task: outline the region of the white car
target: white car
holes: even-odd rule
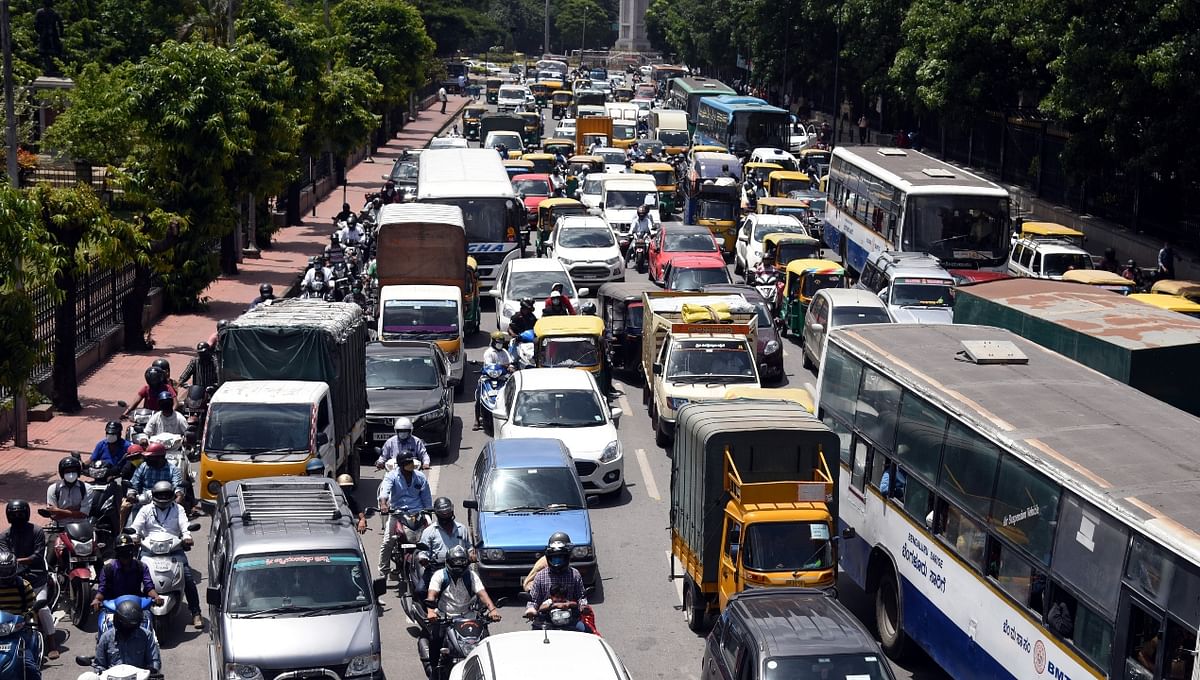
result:
[[[625,178],[626,174],[608,173],[593,173],[585,176],[579,188],[579,200],[588,209],[597,209],[603,197],[603,189],[604,182],[608,179],[621,178]]]
[[[752,150],[749,162],[764,163],[774,163],[780,165],[784,170],[791,171],[797,171],[801,168],[796,158],[790,153],[777,148],[769,147],[759,147]]]
[[[554,135],[557,138],[567,138],[574,139],[576,132],[576,119],[572,118],[564,118],[560,120],[555,128]]]
[[[444,136],[432,139],[429,144],[429,149],[441,149],[464,148],[468,148],[468,141],[463,137]]]
[[[793,154],[797,154],[810,146],[818,137],[814,126],[806,126],[800,122],[792,125],[789,141],[789,151]]]
[[[521,298],[530,297],[534,299],[535,314],[540,318],[544,301],[549,295],[554,283],[564,283],[564,291],[574,308],[578,311],[580,295],[589,292],[587,288],[577,291],[567,271],[559,261],[546,258],[523,258],[506,261],[497,277],[495,286],[488,293],[497,300],[497,329],[507,331],[511,318],[518,311]]]
[[[498,111],[511,111],[517,108],[525,105],[532,96],[529,88],[521,85],[502,85],[499,89],[497,96],[497,105]]]
[[[735,274],[744,273],[748,280],[762,260],[762,244],[764,236],[771,233],[791,233],[809,235],[806,229],[794,216],[786,215],[762,214],[753,213],[747,216],[740,225],[735,246]]]
[[[830,288],[817,291],[812,300],[806,313],[801,335],[802,351],[805,369],[820,366],[826,338],[831,329],[851,325],[893,322],[886,305],[879,297],[869,291],[858,289]]]
[[[527,438],[547,438],[560,440],[567,448],[575,464],[578,476],[586,494],[603,494],[617,492],[624,486],[622,445],[617,435],[616,425],[622,413],[621,409],[608,407],[607,402],[591,372],[577,368],[559,368],[527,368],[515,373],[497,401],[496,407],[492,412],[496,439]],[[549,361],[557,352],[574,356],[574,349],[569,345],[580,343],[575,339],[553,339],[544,351]],[[554,342],[562,342],[564,347],[556,348]]]
[[[449,680],[510,680],[518,676],[540,678],[556,675],[557,669],[568,669],[573,680],[631,680],[627,670],[607,641],[599,636],[559,630],[539,631],[524,630],[515,632],[489,635],[461,662],[454,665],[449,674]]]
[[[484,141],[483,148],[490,149],[494,149],[503,144],[510,151],[519,151],[523,150],[523,140],[519,133],[511,131],[493,131],[489,133]]]
[[[612,281],[622,281],[624,277],[624,266],[619,246],[612,230],[604,220],[595,216],[566,216],[557,221],[550,245],[550,255],[563,264],[576,284],[600,284]]]
[[[625,173],[627,169],[626,163],[627,157],[626,153],[623,149],[612,147],[600,147],[589,154],[599,156],[604,159],[605,167],[605,173]]]

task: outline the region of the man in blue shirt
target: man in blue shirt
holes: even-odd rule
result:
[[[164,445],[158,442],[153,442],[147,446],[144,456],[144,463],[138,467],[134,473],[130,483],[134,490],[138,494],[150,491],[158,481],[169,481],[176,490],[177,499],[181,502],[184,496],[182,472],[166,458],[166,450]]]
[[[128,600],[119,604],[114,619],[114,626],[100,635],[92,662],[92,668],[95,675],[85,674],[80,677],[86,680],[97,678],[107,670],[118,665],[125,664],[156,673],[161,670],[161,659],[159,647],[154,637],[141,628],[142,614],[139,602]]]
[[[90,457],[89,464],[94,463],[98,460],[103,460],[113,467],[118,469],[123,462],[130,443],[129,441],[121,437],[121,424],[117,421],[109,421],[105,428],[106,435],[104,440],[99,441],[95,446]]]
[[[385,515],[393,508],[411,512],[432,508],[431,492],[426,477],[416,469],[417,461],[409,455],[397,459],[397,468],[388,472],[380,485],[377,499],[380,512]],[[395,522],[389,518],[380,552],[380,573],[386,579],[391,570],[391,562],[396,543]],[[411,532],[406,528],[406,541],[416,543],[420,535],[416,532]]]

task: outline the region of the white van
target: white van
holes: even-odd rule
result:
[[[377,332],[378,339],[385,342],[391,340],[416,340],[433,341],[442,349],[449,361],[451,382],[458,388],[463,384],[466,363],[463,338],[464,316],[462,305],[462,291],[459,287],[444,285],[391,285],[381,287]]]
[[[585,176],[580,186],[579,193],[579,200],[588,209],[598,209],[602,198],[604,182],[609,179],[630,177],[624,173],[592,173]]]
[[[637,219],[637,209],[644,204],[650,207],[649,214],[653,222],[652,230],[656,234],[661,223],[657,203],[657,188],[653,175],[625,174],[616,179],[604,180],[602,198],[598,207],[600,214],[618,236],[620,238],[628,239],[633,221]]]
[[[1049,240],[1021,238],[1013,244],[1007,266],[1008,272],[1014,276],[1061,280],[1064,273],[1069,270],[1094,269],[1093,260],[1087,251],[1066,240]]]

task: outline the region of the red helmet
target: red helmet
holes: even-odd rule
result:
[[[141,457],[144,453],[144,449],[140,445],[136,444],[131,444],[126,451],[126,457]]]
[[[160,442],[152,442],[146,447],[144,457],[148,458],[153,457],[164,457],[166,454],[166,447]]]

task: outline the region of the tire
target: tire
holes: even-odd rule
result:
[[[662,419],[655,408],[652,418],[653,429],[654,431],[655,444],[665,449],[670,448],[673,440],[667,434],[663,426]]]
[[[735,276],[744,274],[745,271],[740,262],[735,255],[734,260],[734,272],[733,272]],[[746,282],[749,283],[748,277]]]
[[[167,634],[169,631],[169,624],[170,614],[159,617],[153,617],[153,621],[152,624],[155,635],[160,645],[167,639]]]
[[[456,398],[460,397],[464,394],[465,390],[465,375],[464,379],[459,381],[454,387],[454,394]]]
[[[70,618],[73,625],[82,630],[86,630],[87,623],[91,619],[90,612],[90,603],[94,595],[94,588],[90,581],[77,579],[71,582],[70,591],[70,601],[71,605]]]
[[[490,412],[484,412],[482,420],[483,430],[486,435],[490,437],[494,437],[494,429],[495,431],[494,421]]]
[[[876,625],[884,651],[891,659],[900,660],[907,654],[908,638],[903,628],[903,617],[901,595],[894,576],[889,570],[880,579],[875,592],[875,611]]]
[[[697,598],[695,591],[696,587],[689,577],[685,577],[683,593],[683,613],[685,622],[690,630],[698,634],[703,634],[706,629],[706,608],[701,598]]]
[[[808,370],[814,370],[816,367],[814,363],[811,359],[807,351],[802,350],[803,367]]]

